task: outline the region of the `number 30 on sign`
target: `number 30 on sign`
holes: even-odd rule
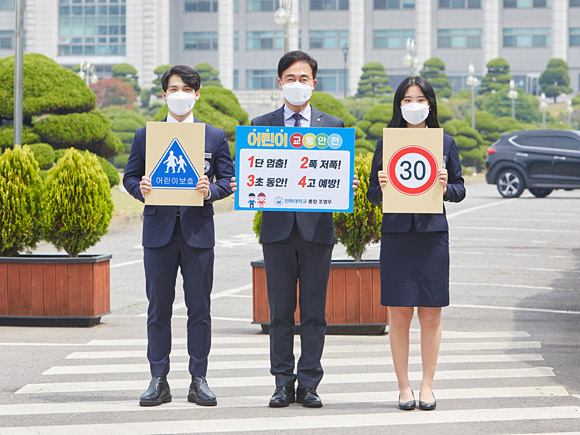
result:
[[[432,188],[437,180],[438,168],[437,160],[433,154],[427,149],[423,147],[413,145],[404,147],[396,151],[390,158],[387,168],[388,177],[393,187],[398,191],[404,194],[413,196],[424,194]]]

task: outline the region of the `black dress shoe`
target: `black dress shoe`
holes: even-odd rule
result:
[[[161,377],[153,377],[150,382],[148,389],[142,395],[139,402],[140,406],[157,406],[162,404],[171,402],[172,398],[170,388],[165,375]]]
[[[428,411],[437,409],[436,408],[436,401],[434,396],[433,395],[434,401],[429,403],[419,400],[419,409]]]
[[[401,410],[407,410],[405,411],[414,410],[416,407],[416,402],[414,398],[414,392],[413,395],[413,400],[406,402],[401,402],[400,399],[400,393],[399,396],[399,403],[398,405]]]
[[[196,404],[202,406],[213,406],[217,405],[217,400],[215,394],[211,390],[208,385],[205,377],[192,376],[192,381],[190,385],[188,397],[188,401]]]
[[[295,390],[293,386],[277,386],[275,391],[269,402],[269,406],[277,408],[278,407],[287,407],[291,403],[295,403]]]
[[[301,404],[305,407],[314,408],[319,408],[323,406],[322,402],[315,389],[311,387],[304,388],[297,388],[296,402]]]

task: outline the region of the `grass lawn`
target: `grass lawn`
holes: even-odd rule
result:
[[[114,204],[113,216],[124,216],[128,215],[141,214],[143,211],[143,203],[142,203],[134,198],[129,194],[123,191],[121,191],[120,186],[115,186],[111,188],[112,199]]]

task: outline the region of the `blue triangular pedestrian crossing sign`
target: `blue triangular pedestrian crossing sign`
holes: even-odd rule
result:
[[[174,138],[153,170],[150,175],[152,187],[156,189],[175,189],[184,190],[182,189],[194,190],[200,177],[198,173],[178,139]]]

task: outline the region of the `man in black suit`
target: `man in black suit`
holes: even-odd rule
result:
[[[175,285],[178,266],[181,270],[188,318],[187,325],[187,344],[189,356],[189,369],[192,379],[187,400],[203,406],[216,406],[217,401],[205,378],[211,342],[210,296],[213,282],[214,244],[213,201],[229,196],[232,192],[229,184],[235,173],[224,131],[205,124],[205,173],[200,178],[195,188],[204,195],[204,205],[200,207],[146,205],[144,209],[143,232],[144,261],[147,297],[149,302],[147,326],[148,344],[147,352],[152,378],[149,387],[140,398],[140,406],[155,406],[172,401],[167,378],[171,345],[171,322],[172,308],[175,296]],[[193,116],[192,111],[195,103],[199,97],[201,81],[199,74],[190,67],[180,65],[170,69],[161,77],[163,99],[168,103],[168,115],[165,122],[201,122]],[[145,173],[146,139],[146,127],[136,131],[123,181],[126,191],[142,202],[152,188],[151,181]]]
[[[327,287],[330,269],[332,251],[335,241],[332,212],[289,212],[263,211],[260,238],[263,247],[270,313],[270,346],[271,372],[275,377],[276,389],[269,403],[269,407],[284,407],[296,401],[306,407],[322,407],[322,402],[316,391],[323,375],[323,370],[320,362],[323,350],[326,328],[325,312]],[[345,127],[342,120],[315,109],[309,103],[316,82],[317,62],[303,51],[292,51],[281,57],[278,66],[278,83],[285,100],[284,107],[251,120],[253,126],[322,127]],[[297,302],[297,281],[299,288],[301,355],[297,365],[297,374],[294,374],[295,359],[293,352],[295,323],[294,318]],[[359,183],[355,176],[352,187],[356,189]],[[298,380],[298,388],[293,387]]]

